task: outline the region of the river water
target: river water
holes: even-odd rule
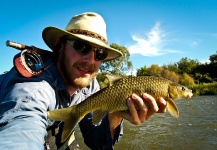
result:
[[[176,103],[180,113],[179,118],[172,117],[168,112],[161,114],[157,114],[153,116],[147,121],[140,125],[136,126],[132,124],[127,121],[124,121],[124,134],[122,138],[115,146],[115,150],[164,150],[186,150],[190,149],[195,150],[217,150],[217,96],[198,96],[190,99],[182,99],[177,101]]]

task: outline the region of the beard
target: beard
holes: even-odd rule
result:
[[[94,65],[86,62],[81,61],[77,61],[77,62],[72,65],[74,66],[67,67],[68,65],[66,57],[64,51],[63,53],[60,64],[63,75],[65,77],[67,84],[74,87],[75,88],[80,89],[88,86],[89,84],[90,86],[91,81],[95,78],[98,71]],[[90,76],[86,77],[83,77],[76,74],[76,69],[78,68],[84,68],[89,70]]]

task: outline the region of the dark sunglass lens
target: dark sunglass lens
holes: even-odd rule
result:
[[[80,41],[76,41],[75,39],[74,44],[75,45],[73,45],[76,51],[80,53],[81,54],[86,54],[90,52],[91,48],[91,46]]]
[[[97,49],[95,53],[95,58],[98,60],[104,60],[108,55],[107,51],[106,51],[102,49]]]

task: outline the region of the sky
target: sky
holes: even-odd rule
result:
[[[154,64],[161,66],[175,63],[186,57],[192,59],[202,62],[209,60],[209,56],[217,53],[217,8],[217,0],[110,0],[106,1],[100,0],[16,0],[0,0],[0,73],[10,70],[13,65],[13,58],[19,51],[10,47],[7,47],[5,43],[8,40],[21,43],[29,46],[33,45],[43,49],[50,50],[43,41],[42,36],[43,29],[48,26],[55,26],[64,30],[70,19],[75,15],[86,12],[95,12],[100,14],[104,19],[107,25],[107,35],[109,44],[114,43],[127,48],[131,54],[130,59],[132,61],[134,71],[144,66],[148,67]]]

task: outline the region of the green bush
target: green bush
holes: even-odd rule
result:
[[[186,86],[192,86],[196,83],[194,83],[194,78],[193,78],[186,73],[184,73],[184,74],[180,76],[180,79],[179,83]]]
[[[214,83],[208,83],[196,84],[188,88],[192,89],[194,95],[217,95],[217,82],[212,82]]]

